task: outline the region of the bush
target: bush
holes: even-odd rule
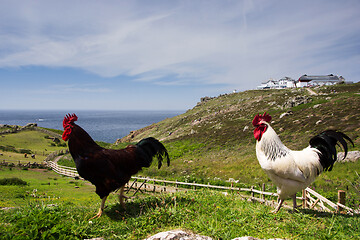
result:
[[[25,181],[21,179],[14,177],[12,178],[6,178],[0,179],[0,185],[27,185],[29,184]]]
[[[33,152],[31,150],[27,149],[19,149],[19,151],[18,152],[23,154],[27,153],[25,154],[30,154]]]

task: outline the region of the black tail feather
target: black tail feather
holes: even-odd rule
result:
[[[337,160],[337,156],[336,145],[337,145],[343,148],[345,153],[344,156],[344,160],[347,155],[348,150],[348,146],[346,140],[347,140],[354,146],[353,142],[348,136],[341,132],[333,130],[327,130],[314,137],[310,140],[310,146],[319,150],[320,152],[319,156],[320,158],[320,162],[325,172],[326,171],[331,171],[335,162]]]
[[[157,157],[158,161],[158,169],[160,169],[162,165],[163,158],[167,159],[167,164],[169,167],[170,163],[170,159],[167,151],[163,144],[161,143],[156,139],[152,137],[147,138],[143,139],[135,145],[139,147],[143,150],[146,155],[146,161],[143,166],[149,167],[152,161],[153,157]]]

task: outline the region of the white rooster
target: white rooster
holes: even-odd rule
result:
[[[293,200],[294,210],[296,207],[296,193],[310,185],[321,172],[326,171],[331,171],[334,163],[337,159],[336,145],[343,146],[345,153],[344,158],[346,157],[348,148],[345,139],[354,145],[352,141],[348,136],[341,132],[330,130],[325,131],[310,139],[310,145],[306,148],[300,151],[294,151],[287,148],[281,141],[277,134],[269,124],[271,120],[271,116],[265,113],[262,115],[256,115],[253,120],[254,132],[254,136],[256,140],[256,155],[261,166],[265,171],[271,180],[276,184],[279,198],[279,202],[273,213],[277,213],[281,207],[283,202],[286,198],[291,196]]]

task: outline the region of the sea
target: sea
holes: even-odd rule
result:
[[[89,133],[92,138],[96,141],[100,141],[109,143],[113,143],[118,139],[127,135],[132,131],[137,130],[157,122],[182,114],[185,111],[104,111],[88,111],[83,110],[74,112],[78,116],[78,120],[76,123]],[[29,123],[35,123],[40,127],[42,127],[63,130],[62,124],[64,117],[69,112],[61,111],[55,111],[45,110],[41,111],[37,110],[0,110],[0,124],[17,125],[24,126]]]

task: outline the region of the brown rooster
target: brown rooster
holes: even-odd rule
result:
[[[119,200],[122,206],[125,207],[124,200],[124,185],[130,180],[131,176],[139,172],[144,167],[150,167],[153,157],[157,157],[158,161],[158,168],[161,168],[163,157],[167,158],[167,164],[169,167],[170,161],[166,148],[157,140],[151,137],[143,139],[135,145],[130,145],[123,149],[117,150],[102,148],[92,139],[88,133],[79,126],[74,123],[79,118],[74,114],[68,114],[63,121],[64,132],[62,136],[63,140],[68,142],[69,151],[75,162],[77,170],[80,176],[94,184],[96,188],[96,192],[102,200],[98,213],[93,218],[97,218],[101,216],[104,208],[105,202],[109,194],[115,190],[120,189]]]

